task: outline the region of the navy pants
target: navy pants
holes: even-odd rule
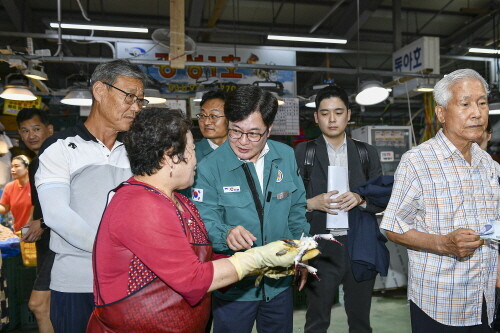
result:
[[[310,260],[310,265],[318,269],[319,280],[309,275],[306,287],[307,303],[306,321],[304,329],[305,333],[325,333],[329,330],[332,307],[337,296],[339,287],[342,283],[344,294],[344,305],[348,320],[349,332],[354,333],[372,333],[370,322],[371,298],[375,279],[360,282],[356,281],[352,272],[349,258],[347,242],[347,236],[337,236],[336,239],[344,245],[340,245],[331,241],[319,240],[318,247],[321,253],[315,258]],[[332,331],[336,331],[333,327]]]
[[[262,301],[228,301],[220,299],[213,295],[212,300],[213,324],[213,333],[251,333],[255,320],[258,333],[291,333],[293,328],[293,289],[290,287],[268,302]]]
[[[430,332],[449,333],[491,333],[496,332],[489,326],[488,322],[486,306],[486,302],[483,297],[482,312],[482,322],[480,325],[468,326],[450,326],[442,324],[434,320],[423,311],[414,303],[410,300],[410,311],[412,331],[414,333],[426,333]]]
[[[51,290],[50,317],[55,333],[85,333],[90,316],[94,308],[94,302],[93,293],[68,293]]]

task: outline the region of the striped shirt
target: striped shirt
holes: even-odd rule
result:
[[[499,165],[475,143],[471,147],[472,160],[470,164],[466,162],[461,153],[446,137],[441,130],[436,136],[403,155],[395,175],[395,181],[391,198],[383,219],[381,228],[401,234],[413,229],[424,233],[445,235],[459,228],[468,228],[478,232],[485,223],[499,219],[500,206]],[[464,258],[408,249],[409,264],[408,298],[433,319],[445,325],[454,326],[469,326],[481,324],[481,308],[483,296],[486,297],[489,322],[493,322],[495,285],[498,253],[496,245],[486,244],[475,250],[473,255]]]

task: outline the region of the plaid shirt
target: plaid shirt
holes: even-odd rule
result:
[[[424,233],[445,235],[459,228],[468,228],[478,232],[485,223],[499,218],[500,207],[499,165],[475,143],[471,148],[472,157],[471,166],[466,162],[461,153],[446,137],[441,130],[435,137],[404,154],[395,175],[395,181],[391,198],[380,228],[401,234],[413,229]],[[493,321],[495,286],[498,254],[496,245],[486,244],[476,249],[473,255],[464,258],[408,249],[409,265],[408,298],[435,320],[448,326],[469,326],[481,324],[482,299],[484,294],[487,302],[489,323]]]

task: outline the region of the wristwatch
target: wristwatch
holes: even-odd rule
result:
[[[48,227],[45,223],[43,218],[41,218],[40,221],[40,225],[41,229],[45,230],[49,228]]]

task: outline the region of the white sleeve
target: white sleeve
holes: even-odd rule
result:
[[[56,233],[73,246],[87,252],[92,252],[96,231],[79,215],[70,207],[70,189],[69,184],[59,183],[51,183],[47,184],[43,184],[37,188],[38,196],[43,212],[44,222]]]

